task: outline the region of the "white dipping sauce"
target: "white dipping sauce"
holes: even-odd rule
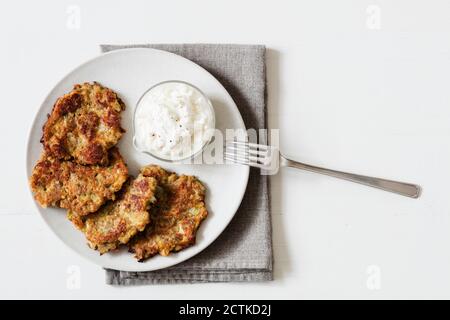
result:
[[[197,89],[185,83],[179,82],[166,82],[152,88],[142,97],[137,106],[134,122],[135,128],[135,144],[138,149],[148,152],[162,159],[175,161],[187,158],[200,151],[205,144],[209,142],[213,134],[215,122],[213,109],[208,99]]]

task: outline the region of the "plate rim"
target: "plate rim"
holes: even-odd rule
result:
[[[107,55],[112,55],[122,53],[125,51],[157,51],[168,55],[172,55],[187,62],[206,73],[226,92],[233,103],[238,115],[238,119],[245,132],[245,136],[247,136],[247,128],[237,105],[233,98],[228,91],[217,78],[204,68],[198,64],[180,55],[167,51],[159,49],[143,47],[133,47],[129,48],[121,48],[112,50],[107,52],[101,53],[79,64],[68,72],[54,84],[40,104],[39,108],[34,114],[33,120],[28,130],[26,148],[25,166],[27,177],[28,192],[35,207],[48,230],[68,248],[84,259],[102,268],[118,270],[113,268],[109,265],[102,264],[97,260],[91,259],[74,248],[62,237],[57,233],[53,229],[45,217],[42,211],[44,209],[39,206],[36,200],[29,184],[29,180],[34,166],[31,162],[30,156],[30,152],[32,141],[32,134],[34,129],[37,125],[37,117],[43,110],[45,102],[49,100],[53,91],[60,85],[71,75],[81,68]],[[247,190],[250,172],[249,166],[245,166],[245,182],[243,185],[240,199],[237,199],[235,208],[232,208],[233,213],[214,238],[205,246],[191,255],[186,256],[172,264],[162,267],[137,269],[125,268],[120,268],[121,271],[134,272],[156,271],[174,266],[194,257],[203,251],[216,241],[229,225],[235,216],[242,202]]]

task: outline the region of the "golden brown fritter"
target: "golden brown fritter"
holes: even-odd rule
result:
[[[88,245],[93,249],[97,250],[102,254],[117,248],[121,244],[126,244],[137,233],[143,231],[146,226],[150,221],[150,216],[148,211],[151,204],[155,202],[155,191],[157,187],[157,183],[156,179],[139,175],[137,178],[128,182],[118,199],[114,202],[110,202],[103,207],[98,212],[82,217],[70,211],[68,213],[68,217],[80,230],[84,232],[88,241]]]
[[[75,85],[73,90],[57,100],[49,117],[43,128],[43,136],[41,140],[47,153],[55,158],[67,160],[74,158],[79,164],[95,164],[108,165],[108,150],[118,142],[124,131],[121,127],[120,122],[121,118],[120,113],[126,107],[115,92],[94,82]]]
[[[158,166],[151,165],[141,169],[141,174],[146,177],[153,177],[157,179],[159,188],[157,195],[158,201],[151,209],[150,213],[152,222],[144,232],[131,241],[130,246],[130,251],[135,253],[135,257],[140,261],[144,260],[159,253],[164,256],[169,255],[171,251],[178,251],[195,243],[195,238],[196,232],[200,224],[207,217],[207,212],[204,201],[205,197],[205,189],[201,182],[192,176],[179,175],[164,170]]]
[[[128,175],[128,170],[117,148],[112,148],[109,153],[110,162],[109,166],[105,167],[97,165],[87,166],[81,165],[71,161],[55,159],[44,152],[34,168],[30,181],[31,188],[38,203],[43,207],[54,206],[69,209],[82,216],[97,211],[107,200],[111,200],[115,198],[115,193],[120,190],[127,179]]]

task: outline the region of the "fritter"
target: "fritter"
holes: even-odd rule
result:
[[[38,203],[43,207],[54,206],[68,209],[73,211],[82,216],[97,211],[106,201],[115,199],[115,193],[121,189],[128,177],[128,170],[124,161],[117,148],[111,148],[109,154],[109,166],[105,167],[97,165],[87,166],[81,165],[71,161],[56,159],[44,152],[38,162],[35,166],[30,181],[30,186]]]
[[[169,255],[171,251],[179,251],[195,243],[195,238],[196,232],[200,224],[206,217],[208,213],[204,203],[205,199],[205,189],[201,182],[192,176],[180,175],[166,171],[158,166],[151,165],[141,169],[141,174],[146,177],[154,177],[158,182],[157,203],[152,207],[150,212],[152,223],[147,227],[145,231],[132,240],[129,245],[130,251],[135,253],[135,258],[142,261],[159,253],[164,256]]]
[[[71,211],[68,212],[68,217],[81,231],[85,233],[89,246],[93,249],[97,250],[102,254],[117,248],[121,244],[126,244],[137,233],[143,231],[150,221],[149,209],[150,205],[156,201],[155,194],[157,183],[156,179],[139,175],[135,180],[129,180],[118,199],[114,202],[109,202],[97,212],[84,217],[82,217]]]
[[[47,153],[55,158],[67,160],[74,158],[78,163],[90,165],[95,164],[108,165],[108,149],[116,145],[124,132],[120,124],[121,119],[120,112],[126,108],[124,104],[114,91],[94,82],[75,85],[73,90],[57,100],[49,117],[43,128],[43,136],[41,140]]]

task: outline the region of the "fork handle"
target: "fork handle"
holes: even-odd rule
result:
[[[412,198],[417,198],[420,196],[421,190],[420,186],[414,184],[406,183],[384,179],[366,176],[338,171],[302,163],[281,156],[281,165],[295,168],[330,176],[337,178],[346,180],[372,187],[395,193]]]

